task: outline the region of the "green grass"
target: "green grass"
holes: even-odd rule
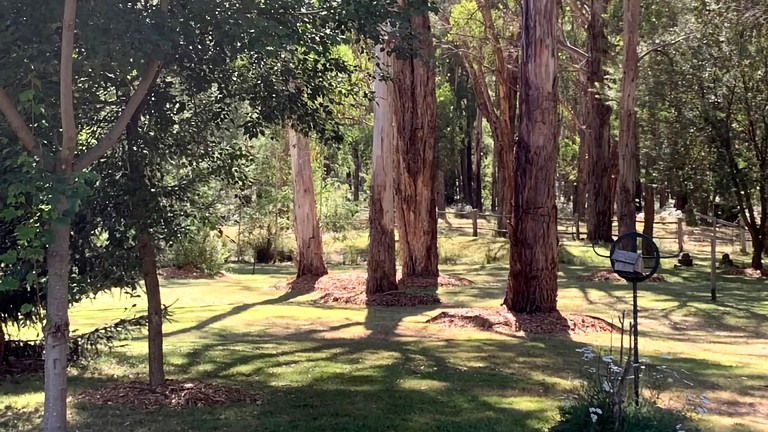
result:
[[[265,393],[263,405],[234,404],[219,408],[203,408],[147,413],[114,406],[102,407],[71,401],[70,411],[73,430],[84,431],[512,431],[544,431],[556,421],[558,403],[574,390],[584,366],[575,350],[586,343],[606,347],[612,342],[610,334],[549,338],[508,337],[472,330],[448,330],[423,323],[444,308],[473,306],[494,307],[500,303],[506,278],[505,259],[489,264],[483,254],[497,242],[489,238],[454,237],[440,244],[456,257],[455,265],[442,265],[442,272],[472,278],[477,286],[441,289],[442,306],[415,309],[321,306],[311,303],[314,295],[289,297],[270,287],[293,274],[290,266],[259,267],[253,276],[248,266],[232,268],[230,278],[219,280],[165,282],[163,289],[164,302],[173,305],[173,322],[165,326],[167,371],[169,378],[201,379],[238,386]],[[768,419],[740,410],[751,402],[766,407],[768,375],[768,304],[765,283],[733,277],[722,278],[719,303],[709,303],[708,272],[698,269],[662,271],[669,282],[641,284],[640,355],[678,370],[684,380],[671,384],[665,396],[676,402],[684,393],[705,394],[716,404],[702,420],[709,430],[768,430]],[[560,276],[559,306],[563,312],[580,312],[611,319],[631,305],[631,292],[625,284],[584,282],[581,277],[605,263],[587,247],[570,244]],[[144,378],[146,340],[138,336],[85,370],[71,372],[71,393],[127,380]],[[42,380],[25,378],[0,382],[0,431],[39,429]],[[84,331],[126,315],[125,308],[143,300],[104,295],[75,307],[72,312],[73,331]],[[336,267],[332,271],[364,271],[364,267]],[[348,241],[359,243],[359,236]]]

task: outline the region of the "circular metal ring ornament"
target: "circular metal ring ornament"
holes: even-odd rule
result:
[[[639,232],[628,232],[618,237],[611,246],[610,254],[610,258],[612,269],[622,278],[630,282],[642,282],[649,279],[659,271],[661,255],[658,247],[652,238]],[[651,246],[652,255],[646,256],[638,254],[634,251],[625,251],[617,248],[620,245],[628,242],[636,247],[638,240],[642,240]],[[637,263],[638,268],[632,271],[628,271],[627,267],[630,263],[626,262],[625,256],[632,257],[633,252],[642,263]],[[652,260],[652,266],[645,266],[645,259]],[[625,255],[621,252],[630,253]],[[646,268],[651,270],[646,272]]]

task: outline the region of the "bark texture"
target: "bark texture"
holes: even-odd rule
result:
[[[590,19],[587,29],[587,88],[585,104],[585,138],[588,157],[586,163],[589,199],[586,204],[587,236],[589,241],[612,242],[612,224],[610,176],[605,174],[610,171],[610,153],[611,149],[610,130],[611,108],[603,97],[601,89],[605,81],[605,73],[604,62],[609,53],[609,42],[605,32],[605,21],[603,17],[609,2],[605,0],[591,0],[591,10]]]
[[[394,168],[394,157],[393,153],[397,136],[394,111],[395,107],[393,83],[378,76],[374,84],[375,99],[373,108],[374,114],[374,123],[372,153],[372,173],[369,212],[369,239],[367,269],[366,294],[370,295],[397,290],[395,247],[395,205],[393,172]],[[392,60],[378,45],[375,49],[379,63],[384,73],[390,73]]]
[[[624,31],[623,35],[624,47],[622,90],[619,121],[620,128],[619,139],[619,175],[617,183],[617,213],[619,228],[619,235],[636,230],[636,204],[635,200],[639,175],[638,130],[636,108],[636,100],[638,69],[638,43],[640,12],[639,0],[624,0]]]
[[[520,127],[518,144],[515,154],[515,165],[514,204],[512,208],[510,270],[504,304],[510,311],[524,313],[539,313],[557,311],[557,278],[558,270],[557,215],[555,191],[558,128],[557,59],[556,55],[557,33],[557,0],[523,0],[522,53],[520,91]]]
[[[309,140],[304,136],[288,127],[287,136],[292,168],[293,191],[294,229],[297,246],[296,260],[297,270],[297,277],[326,275],[328,271],[324,263],[322,237],[317,212],[312,168],[311,164]]]
[[[395,155],[395,188],[398,200],[397,217],[401,263],[403,277],[438,277],[437,220],[435,196],[433,192],[436,169],[435,157],[436,149],[436,98],[434,54],[429,13],[409,17],[409,23],[415,39],[407,42],[414,53],[404,58],[393,59],[393,70],[396,107],[395,122],[398,134]],[[405,0],[400,0],[400,4],[406,4]]]

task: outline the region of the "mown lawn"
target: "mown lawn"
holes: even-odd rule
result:
[[[173,303],[173,323],[166,325],[166,349],[168,378],[211,380],[264,393],[263,405],[236,403],[224,407],[140,412],[117,406],[106,407],[71,401],[72,430],[89,431],[543,431],[557,420],[557,405],[574,390],[585,366],[575,349],[587,344],[607,347],[618,339],[607,334],[562,338],[510,337],[472,330],[449,330],[423,323],[444,308],[499,305],[506,276],[504,264],[486,264],[478,263],[443,265],[443,272],[471,278],[478,286],[439,290],[444,304],[433,308],[356,308],[312,304],[313,295],[290,297],[270,287],[292,275],[291,266],[259,267],[255,276],[246,268],[233,268],[228,279],[165,282],[164,303]],[[682,378],[670,384],[665,395],[673,404],[687,394],[706,395],[712,402],[702,420],[709,430],[768,430],[768,402],[768,304],[766,283],[728,276],[721,279],[719,303],[711,304],[706,268],[662,271],[668,282],[641,285],[640,356],[675,369]],[[626,285],[581,281],[599,263],[588,248],[572,245],[561,275],[559,301],[561,311],[586,313],[612,320],[620,311],[629,309],[630,293]],[[143,379],[146,341],[138,336],[83,371],[72,371],[71,393],[127,380]],[[38,430],[43,396],[41,379],[16,379],[0,382],[0,431]],[[143,300],[107,295],[77,306],[72,313],[73,331],[84,331],[133,313],[124,309]],[[461,238],[450,242],[456,250],[482,255],[493,246],[483,239]],[[364,271],[364,267],[336,267],[333,271]]]

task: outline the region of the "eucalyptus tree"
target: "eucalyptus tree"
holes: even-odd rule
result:
[[[557,232],[557,212],[555,196],[555,184],[558,144],[558,100],[557,23],[558,9],[556,0],[524,0],[523,7],[520,77],[520,132],[514,155],[514,197],[512,209],[511,227],[510,268],[504,305],[511,311],[525,313],[544,313],[557,311],[557,285],[558,263]]]

